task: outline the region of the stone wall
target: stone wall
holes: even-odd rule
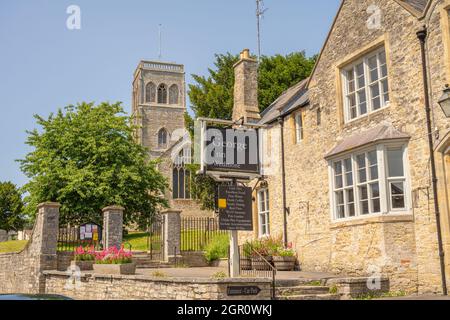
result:
[[[57,238],[59,223],[59,204],[51,203],[44,203],[39,206],[32,237],[23,251],[18,253],[12,253],[0,254],[0,293],[18,293],[33,294],[45,292],[45,283],[42,272],[45,270],[55,270],[57,267],[57,258],[56,254]]]
[[[55,294],[62,295],[76,299],[91,300],[270,300],[271,284],[269,280],[245,279],[232,280],[230,279],[219,280],[203,279],[180,279],[172,278],[168,279],[142,276],[119,276],[88,274],[82,274],[79,281],[70,281],[71,277],[64,272],[48,271],[45,274],[46,294]],[[227,295],[227,286],[259,286],[263,290],[256,296],[241,296],[231,297]]]
[[[8,241],[8,237],[9,237],[7,232],[4,230],[0,230],[0,242],[4,242]]]

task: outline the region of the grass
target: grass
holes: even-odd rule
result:
[[[16,240],[14,241],[0,242],[0,253],[7,253],[18,252],[22,251],[25,247],[28,241],[26,240],[18,241],[20,240]]]
[[[208,232],[197,230],[187,230],[181,232],[181,251],[194,251],[199,248],[203,251],[206,246],[219,232]],[[148,251],[148,241],[149,233],[143,232],[131,232],[124,237],[125,248],[127,248],[129,243],[132,247],[132,250],[139,251]],[[160,250],[160,246],[161,236],[153,236],[152,243],[152,248],[156,251]]]
[[[406,292],[400,291],[396,292],[378,293],[370,293],[358,296],[353,299],[354,300],[369,300],[387,298],[404,297],[407,295]]]

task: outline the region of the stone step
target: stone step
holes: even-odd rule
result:
[[[316,284],[319,286],[325,286],[326,282],[326,280],[308,279],[277,279],[276,282],[276,286],[279,287],[287,287],[308,286],[316,286]]]
[[[172,268],[176,267],[174,265],[166,264],[144,264],[142,265],[137,265],[137,268],[140,269],[159,269]]]
[[[303,300],[340,300],[340,295],[336,294],[306,294],[302,295],[284,296],[277,296],[277,299],[280,300],[294,301]]]
[[[280,287],[276,288],[277,295],[280,296],[292,296],[299,295],[318,294],[328,294],[330,289],[328,288],[330,287],[322,286],[296,286],[294,287]]]

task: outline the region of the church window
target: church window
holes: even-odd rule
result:
[[[173,84],[169,89],[169,104],[178,104],[179,102],[179,93],[178,86],[175,84]]]
[[[160,84],[158,88],[158,103],[161,104],[167,104],[167,86],[164,84]]]
[[[163,128],[158,133],[158,144],[159,148],[166,148],[167,146],[168,135],[167,130]]]
[[[156,86],[153,82],[149,82],[146,86],[145,93],[145,101],[146,103],[150,103],[155,102],[156,94]]]
[[[191,156],[190,148],[186,148],[181,150],[177,157],[174,161],[173,166],[173,178],[172,185],[173,199],[191,199],[191,174],[189,170],[186,165],[191,163]]]

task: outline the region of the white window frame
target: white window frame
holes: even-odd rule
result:
[[[363,57],[353,62],[341,70],[343,96],[344,114],[346,123],[365,117],[372,113],[377,112],[388,107],[391,100],[391,96],[389,78],[389,74],[386,51],[384,46],[383,46],[367,54]],[[370,82],[370,74],[369,59],[373,58],[375,55],[377,59],[377,80]],[[371,87],[376,84],[378,85],[378,96],[380,100],[380,106],[378,109],[374,109]],[[364,72],[364,86],[359,88],[357,82],[358,79],[356,67],[363,64]],[[361,113],[359,93],[363,92],[365,93],[366,113]],[[356,117],[352,117],[351,114],[352,107],[349,102],[352,95],[354,95],[356,113]],[[353,72],[354,91],[350,91],[348,72]],[[385,59],[384,64],[381,63],[380,56],[384,51]],[[383,81],[386,81],[388,89],[384,91]],[[381,74],[383,65],[386,69],[386,75]]]
[[[298,144],[303,141],[304,137],[303,129],[304,130],[303,116],[302,112],[299,112],[295,114],[295,125],[296,139],[296,143]]]
[[[269,189],[266,188],[258,190],[257,195],[258,217],[258,230],[259,236],[260,238],[270,236],[270,216]],[[263,211],[262,204],[263,200],[264,202],[264,209]],[[263,215],[265,219],[264,218],[265,223],[263,223],[262,218]],[[264,228],[264,233],[263,231]]]
[[[367,147],[360,148],[354,151],[329,160],[330,199],[332,220],[338,222],[355,219],[371,217],[379,215],[392,214],[410,214],[412,206],[410,193],[411,187],[409,173],[409,167],[407,155],[407,146],[405,142],[387,142]],[[390,149],[399,149],[400,147],[402,151],[402,156],[404,175],[403,177],[389,177],[389,168],[387,151]],[[392,208],[391,182],[403,181],[404,189],[404,195],[405,208]],[[370,174],[368,154],[373,151],[376,152],[378,172],[378,179],[371,179]],[[353,186],[345,186],[345,182],[344,159],[351,159],[352,163]],[[369,214],[362,214],[362,208],[360,190],[360,186],[367,186],[367,190],[369,206]],[[357,156],[365,154],[365,158],[366,182],[360,182],[359,176]],[[377,213],[373,207],[373,200],[378,198],[372,195],[370,186],[378,182],[380,209]],[[345,191],[353,188],[354,196],[355,216],[350,216],[348,208],[349,202]],[[336,193],[344,190],[344,217],[338,217],[338,206]],[[339,188],[336,184],[336,179],[335,164],[341,162],[342,170],[343,187]]]

